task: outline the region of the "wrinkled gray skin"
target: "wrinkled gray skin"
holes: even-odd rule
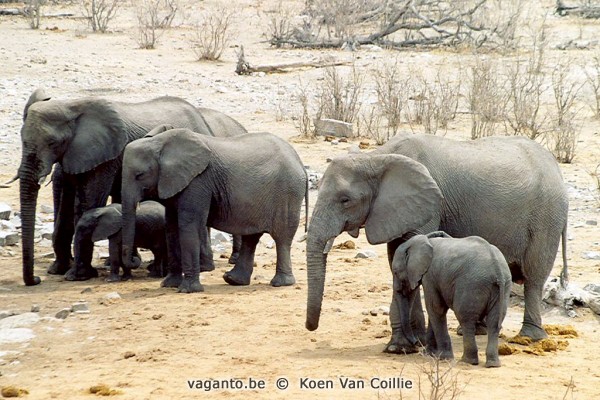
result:
[[[324,174],[308,231],[307,248],[308,297],[306,326],[311,331],[318,327],[325,279],[326,257],[323,253],[326,243],[344,231],[357,237],[359,228],[364,227],[370,244],[388,243],[389,263],[397,247],[416,233],[426,233],[440,229],[455,237],[480,236],[500,249],[508,262],[513,281],[525,285],[525,314],[520,334],[537,340],[546,337],[541,320],[541,299],[543,286],[552,268],[561,236],[565,256],[568,198],[559,168],[553,156],[535,142],[521,137],[492,137],[471,141],[457,141],[429,135],[407,135],[394,138],[374,152],[335,159]],[[413,173],[412,168],[396,168],[392,178],[377,172],[386,169],[387,160],[385,154],[403,154],[428,170],[443,196],[441,203],[425,193],[421,185],[422,177]],[[402,320],[395,298],[391,307],[392,339],[386,348],[399,353],[417,352],[417,348],[400,330]],[[425,325],[420,301],[415,301],[411,323],[418,339],[425,340]],[[562,273],[566,280],[566,267]]]
[[[399,308],[398,312],[402,317],[402,330],[406,337],[416,342],[410,322],[409,313],[421,282],[423,286],[428,319],[427,338],[427,353],[441,359],[453,359],[453,352],[446,319],[448,309],[452,309],[462,328],[464,351],[461,361],[475,365],[479,363],[477,346],[475,338],[477,322],[486,319],[488,339],[486,351],[486,367],[500,367],[498,351],[498,336],[507,310],[511,287],[511,274],[505,259],[497,248],[478,236],[456,239],[452,238],[443,232],[433,232],[427,235],[417,235],[400,245],[395,252],[392,264],[395,303]]]
[[[20,201],[22,222],[23,276],[25,285],[35,285],[41,283],[39,277],[34,276],[34,230],[37,199],[40,186],[56,162],[56,181],[53,185],[55,212],[55,225],[53,243],[56,259],[47,272],[54,274],[65,274],[72,265],[71,246],[76,220],[87,210],[105,205],[109,195],[113,196],[113,202],[120,202],[120,177],[123,150],[126,144],[143,136],[158,124],[167,123],[177,127],[186,127],[205,135],[216,136],[232,136],[247,132],[242,126],[230,117],[213,110],[197,109],[184,100],[173,97],[163,97],[140,103],[126,103],[97,98],[86,98],[65,101],[53,100],[41,89],[37,89],[30,97],[25,107],[23,116],[24,122],[21,130],[22,148],[22,158],[16,179],[20,179]],[[78,249],[85,263],[91,263],[93,247]]]
[[[82,215],[75,228],[74,241],[76,271],[72,280],[78,280],[77,276],[82,276],[84,280],[91,275],[98,275],[97,270],[89,264],[84,264],[77,250],[83,246],[105,239],[109,239],[109,259],[112,272],[106,281],[112,282],[131,279],[131,269],[124,266],[121,259],[122,249],[122,212],[120,204],[110,204],[110,205],[89,210]],[[137,211],[135,224],[137,234],[134,239],[134,248],[144,248],[153,252],[154,260],[148,267],[151,277],[165,277],[167,268],[167,256],[165,210],[161,204],[154,201],[145,201],[140,203]],[[119,276],[119,269],[123,267],[123,277]]]
[[[199,248],[205,246],[207,241],[205,226],[242,236],[240,255],[232,270],[225,273],[224,280],[231,285],[249,285],[253,268],[255,248],[262,234],[268,232],[276,243],[277,259],[276,274],[270,283],[274,286],[291,285],[296,282],[291,269],[290,247],[298,226],[302,200],[307,194],[307,176],[300,158],[288,143],[268,133],[253,133],[231,138],[213,138],[196,134],[186,129],[166,130],[158,127],[146,137],[126,146],[123,165],[123,260],[126,265],[135,263],[132,254],[135,232],[136,205],[145,195],[155,195],[166,207],[168,245],[177,243],[182,265],[169,265],[169,273],[162,283],[163,287],[179,287],[179,292],[190,293],[204,290],[199,281]]]

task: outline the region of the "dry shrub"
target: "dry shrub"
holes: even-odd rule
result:
[[[301,108],[300,115],[296,118],[294,118],[296,127],[299,131],[301,135],[306,138],[315,138],[315,128],[310,115],[309,104],[309,89],[305,86],[300,83],[300,87],[299,91],[297,95],[299,103]]]
[[[154,49],[159,38],[162,33],[161,29],[165,29],[170,27],[179,7],[178,0],[136,0],[135,5],[138,24],[138,35],[137,40],[141,49]]]
[[[23,10],[23,14],[27,20],[29,24],[32,29],[39,29],[39,26],[42,13],[42,6],[46,4],[46,0],[25,0],[25,6]]]
[[[335,38],[339,38],[344,40],[352,38],[355,26],[368,12],[381,9],[381,2],[374,0],[311,0],[306,2],[306,8],[305,13],[313,19],[317,21],[325,27],[325,31],[328,40]]]
[[[125,0],[81,0],[81,5],[84,15],[94,32],[100,31],[99,32],[104,33],[107,31],[110,21],[114,19],[120,7],[125,4]]]
[[[438,400],[447,399],[454,400],[459,398],[466,384],[461,385],[458,378],[459,372],[454,369],[451,363],[443,361],[436,357],[428,356],[430,362],[420,367],[421,372],[418,378],[419,398],[434,400]],[[422,375],[425,375],[426,380],[423,381]]]
[[[381,114],[385,117],[387,124],[387,139],[396,134],[402,121],[402,113],[406,105],[407,98],[405,89],[408,83],[408,79],[401,80],[399,76],[398,60],[393,64],[387,64],[375,71],[375,81],[378,100],[378,106],[381,110]]]
[[[230,42],[232,35],[232,25],[236,9],[218,8],[204,14],[200,21],[196,26],[195,32],[195,36],[191,44],[194,52],[198,60],[205,60],[212,61],[220,59],[223,52]]]
[[[381,145],[390,139],[390,130],[382,127],[384,118],[382,114],[377,111],[376,108],[371,108],[369,112],[363,113],[361,116],[361,128],[364,132],[366,137],[370,137],[375,140],[377,145]]]
[[[593,57],[592,70],[590,71],[586,69],[585,73],[586,75],[586,81],[587,85],[591,88],[594,98],[595,102],[590,106],[596,118],[600,118],[600,54]]]
[[[282,47],[283,43],[293,37],[295,32],[295,28],[293,22],[293,16],[296,14],[294,9],[287,5],[284,6],[283,0],[280,0],[277,5],[277,8],[270,13],[267,31],[264,35],[272,46],[278,47]]]
[[[407,81],[410,93],[408,108],[408,122],[423,125],[424,132],[435,135],[440,128],[446,131],[448,127],[449,122],[455,118],[458,106],[458,101],[460,94],[460,82],[452,83],[449,78],[443,77],[442,71],[438,71],[432,83],[430,82],[419,72],[412,71],[412,80]]]
[[[471,119],[471,139],[477,139],[483,137],[495,135],[497,124],[502,122],[505,112],[506,101],[505,98],[506,94],[502,79],[499,74],[499,69],[497,64],[493,63],[488,59],[478,59],[475,64],[471,68],[468,82],[469,86],[467,95],[469,104]]]
[[[317,99],[317,103],[318,107],[315,120],[327,118],[343,121],[349,123],[353,123],[359,114],[361,105],[360,99],[363,89],[363,77],[353,65],[351,73],[345,78],[339,74],[338,69],[334,67],[330,67],[326,68],[324,74],[320,92]]]

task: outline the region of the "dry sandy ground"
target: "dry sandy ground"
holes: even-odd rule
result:
[[[321,327],[312,333],[304,329],[306,290],[304,243],[294,242],[293,261],[298,284],[288,288],[273,288],[267,285],[274,271],[275,252],[264,238],[257,251],[254,279],[249,287],[229,287],[220,277],[228,267],[224,259],[217,259],[217,271],[203,274],[204,294],[182,295],[159,287],[159,281],[145,278],[143,271],[137,271],[132,282],[109,284],[102,279],[73,283],[45,273],[50,247],[36,246],[36,271],[44,282],[36,287],[22,286],[20,247],[4,248],[0,260],[0,310],[28,311],[36,303],[42,317],[52,317],[60,310],[80,300],[89,302],[90,314],[72,315],[64,320],[47,318],[31,326],[36,337],[26,343],[0,344],[0,386],[14,385],[28,390],[30,399],[90,398],[89,388],[102,383],[119,392],[116,398],[133,399],[195,398],[200,396],[270,398],[419,398],[419,386],[426,389],[428,360],[417,354],[402,356],[381,353],[391,331],[385,315],[367,316],[362,313],[390,302],[391,282],[383,245],[375,247],[378,258],[355,261],[356,250],[333,250],[330,257]],[[290,117],[299,109],[292,95],[301,83],[317,84],[323,71],[314,69],[278,75],[243,77],[234,74],[236,48],[227,48],[222,61],[211,63],[196,62],[186,39],[192,31],[184,26],[165,32],[157,50],[148,51],[135,48],[133,15],[128,11],[114,23],[116,32],[103,35],[89,33],[82,19],[44,19],[40,31],[31,31],[23,19],[0,16],[0,179],[11,178],[19,164],[20,146],[19,135],[22,107],[32,90],[43,85],[53,97],[65,99],[98,94],[112,99],[136,101],[167,94],[184,97],[195,104],[215,108],[236,117],[250,130],[267,130],[288,138],[298,134]],[[568,339],[568,348],[541,356],[522,353],[502,357],[502,368],[493,369],[456,363],[448,373],[467,399],[591,399],[600,397],[600,360],[598,356],[598,317],[586,308],[577,309],[578,317],[568,318],[563,310],[546,306],[544,323],[573,325],[580,337]],[[591,118],[587,108],[582,113],[583,127],[575,164],[562,166],[571,194],[569,257],[573,284],[598,283],[599,262],[581,258],[583,251],[600,251],[598,228],[584,223],[600,217],[590,172],[600,160],[599,123]],[[270,49],[261,37],[268,14],[263,13],[276,2],[245,1],[236,21],[237,32],[233,44],[244,44],[248,60],[257,63],[307,60],[326,55],[348,60],[355,56],[357,68],[368,73],[376,63],[399,57],[399,68],[417,67],[428,71],[443,65],[449,68],[469,59],[468,55],[437,52],[356,52],[284,50]],[[335,146],[319,141],[313,143],[291,140],[304,161],[313,170],[324,172],[327,156],[346,153],[352,143]],[[204,391],[188,389],[188,380],[229,379],[264,380],[265,389]],[[578,25],[548,16],[553,35],[577,35],[578,28],[591,37],[600,27],[593,23]],[[502,332],[510,338],[518,332],[523,310],[521,297],[514,297]],[[371,379],[401,378],[413,382],[410,390],[370,388]],[[468,117],[461,114],[451,125],[447,136],[466,139],[469,130]],[[300,378],[333,380],[333,390],[302,390]],[[0,199],[18,210],[18,184],[0,191]],[[357,390],[341,389],[340,377],[364,379],[367,387]],[[591,62],[592,51],[572,51],[568,54],[585,64]],[[50,186],[41,190],[40,204],[51,205]],[[101,301],[106,294],[117,291],[123,298],[113,302]],[[275,388],[278,378],[287,378],[290,386],[284,391]],[[452,334],[456,356],[462,351],[461,338]],[[370,248],[363,235],[357,241],[358,249]],[[215,4],[209,1],[199,3],[200,10]],[[552,276],[557,276],[560,269],[559,256]],[[478,338],[480,349],[484,349],[485,337]],[[449,325],[453,331],[458,323],[452,318]],[[558,57],[558,51],[549,51],[550,57]]]

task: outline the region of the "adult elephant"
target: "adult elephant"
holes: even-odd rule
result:
[[[205,135],[216,136],[232,136],[247,132],[238,122],[216,110],[198,109],[184,100],[174,97],[162,97],[139,103],[117,102],[99,98],[85,98],[74,100],[51,100],[41,88],[32,93],[27,103],[23,115],[24,122],[21,130],[22,146],[22,158],[16,179],[20,179],[20,200],[22,224],[23,278],[26,286],[40,284],[39,277],[34,276],[34,230],[38,192],[41,184],[57,162],[59,175],[53,185],[55,204],[55,227],[52,244],[57,258],[47,271],[52,274],[64,274],[71,266],[71,245],[76,219],[87,210],[105,205],[109,195],[113,194],[113,200],[118,201],[120,193],[120,178],[123,149],[130,142],[143,136],[156,125],[167,123],[177,127],[188,128]],[[82,259],[91,261],[93,246],[80,249]]]
[[[324,174],[308,231],[307,244],[308,301],[306,327],[310,330],[317,329],[321,310],[326,268],[326,243],[344,231],[357,238],[360,227],[364,227],[370,244],[387,243],[390,263],[397,247],[416,233],[426,233],[440,229],[455,237],[480,236],[501,250],[510,268],[513,282],[524,284],[525,302],[524,319],[520,334],[537,340],[547,336],[542,326],[540,309],[543,286],[551,271],[562,234],[564,273],[566,279],[566,235],[568,199],[559,168],[553,156],[534,141],[519,137],[492,137],[466,142],[428,135],[406,135],[392,139],[374,152],[335,159]],[[386,350],[390,352],[416,352],[416,345],[403,334],[399,306],[394,298],[390,312],[393,334]],[[425,331],[422,307],[419,300],[413,308],[411,321],[416,334],[423,340]]]

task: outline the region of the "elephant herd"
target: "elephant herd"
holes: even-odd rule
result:
[[[111,281],[129,278],[140,262],[136,247],[150,248],[155,256],[151,274],[164,277],[161,285],[187,293],[202,291],[200,272],[214,269],[209,230],[210,226],[234,235],[233,268],[223,276],[230,285],[248,285],[252,274],[255,248],[263,232],[272,235],[276,245],[277,259],[273,287],[295,284],[290,255],[292,240],[298,228],[303,199],[308,213],[308,180],[302,161],[289,143],[269,133],[250,133],[233,118],[212,109],[197,108],[181,98],[163,97],[140,103],[126,103],[97,98],[53,100],[40,88],[30,96],[23,113],[21,164],[15,179],[19,179],[22,228],[23,279],[26,285],[40,284],[40,278],[34,275],[34,232],[38,192],[45,178],[52,172],[55,225],[52,243],[56,258],[47,273],[65,275],[66,280],[84,280],[98,276],[91,264],[94,240],[109,238]],[[445,358],[453,357],[446,326],[446,311],[452,307],[464,331],[464,361],[477,364],[474,330],[485,321],[488,331],[487,366],[499,366],[496,338],[506,311],[511,282],[524,285],[525,309],[521,335],[537,340],[546,337],[541,320],[542,288],[552,269],[562,237],[563,279],[567,279],[566,259],[567,195],[558,165],[552,155],[532,140],[520,137],[492,137],[465,142],[428,135],[398,135],[375,151],[334,158],[319,183],[319,193],[308,228],[306,246],[308,283],[306,329],[315,330],[319,324],[324,291],[328,249],[335,238],[344,231],[356,238],[363,227],[369,244],[386,244],[394,285],[390,314],[392,337],[385,350],[394,353],[414,353],[424,343],[430,353]],[[423,285],[430,326],[427,331],[418,287]],[[113,204],[105,208],[109,195]]]

